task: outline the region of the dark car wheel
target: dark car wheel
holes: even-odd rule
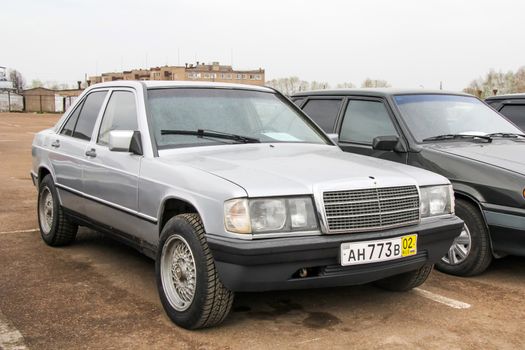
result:
[[[212,255],[206,240],[204,227],[198,214],[182,214],[169,219],[162,231],[156,262],[156,281],[161,301],[166,312],[173,322],[186,329],[195,329],[209,327],[220,324],[227,316],[233,303],[234,293],[228,290],[222,283],[219,278]]]
[[[65,216],[59,202],[58,195],[51,175],[46,175],[39,184],[39,190],[37,208],[38,220],[41,236],[45,243],[51,246],[61,246],[70,244],[74,241],[78,230],[78,226]]]
[[[490,245],[490,240],[488,231],[482,216],[477,207],[470,203],[461,199],[457,199],[455,209],[456,215],[464,221],[464,226],[462,232],[455,240],[447,253],[436,266],[438,270],[447,273],[460,276],[473,276],[482,273],[490,264],[492,260],[492,255]]]
[[[378,281],[374,282],[375,285],[386,290],[402,292],[408,291],[414,288],[419,286],[424,283],[430,274],[433,268],[433,265],[425,265],[420,268],[416,270],[401,274],[392,276]]]

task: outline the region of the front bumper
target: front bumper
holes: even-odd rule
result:
[[[432,264],[440,260],[449,249],[453,241],[461,232],[463,221],[456,217],[447,217],[434,220],[417,225],[376,232],[325,235],[302,237],[265,239],[247,241],[210,235],[207,241],[212,251],[221,280],[228,289],[235,291],[258,291],[288,289],[313,288],[363,284],[394,275],[415,270],[426,264]],[[418,252],[415,256],[383,262],[343,267],[339,263],[340,245],[345,242],[353,242],[380,239],[400,236],[411,233],[418,233]],[[298,277],[297,272],[303,268],[308,268],[313,273],[308,277]]]

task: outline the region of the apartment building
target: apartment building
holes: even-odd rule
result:
[[[264,85],[265,81],[265,70],[261,68],[254,70],[238,70],[234,69],[229,65],[222,65],[218,62],[214,62],[210,64],[196,62],[196,64],[185,64],[185,66],[169,66],[153,67],[149,69],[137,69],[120,72],[112,72],[104,73],[99,76],[92,76],[88,79],[89,84],[119,80],[170,80],[193,81],[202,81],[223,82],[256,85]]]

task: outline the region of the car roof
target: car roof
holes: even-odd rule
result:
[[[498,100],[517,99],[525,99],[525,93],[515,93],[513,94],[508,94],[493,96],[488,97],[486,100]]]
[[[439,90],[413,89],[385,88],[346,88],[342,89],[336,89],[318,90],[299,92],[293,95],[294,97],[307,96],[320,96],[347,95],[370,96],[379,96],[383,97],[396,95],[417,94],[433,94],[450,95],[473,96],[462,92],[458,92]]]
[[[157,81],[147,80],[118,80],[116,81],[99,83],[91,85],[90,88],[115,87],[139,87],[142,85],[148,89],[178,87],[201,88],[222,88],[239,89],[269,92],[274,92],[273,89],[263,86],[239,84],[212,82],[186,81],[163,81],[161,80]]]

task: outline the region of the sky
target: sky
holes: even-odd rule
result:
[[[73,83],[87,75],[153,66],[218,61],[238,69],[256,69],[262,66],[266,71],[266,80],[297,75],[301,80],[329,82],[332,86],[347,81],[359,86],[366,78],[387,80],[392,86],[410,88],[438,88],[441,80],[446,90],[462,90],[472,80],[484,75],[491,69],[506,71],[517,69],[525,64],[525,1],[397,0],[345,0],[256,0],[173,0],[169,1],[151,0],[91,0],[87,1],[59,0],[2,0],[0,7],[0,65],[19,70],[29,83],[34,79],[64,83]]]

